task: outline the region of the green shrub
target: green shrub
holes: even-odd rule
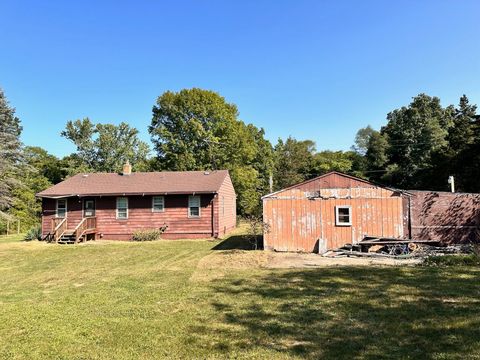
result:
[[[472,250],[473,254],[479,258],[480,258],[480,244],[476,243],[478,244],[473,244],[472,246]]]
[[[134,232],[132,238],[133,241],[151,241],[158,240],[160,239],[163,232],[159,229],[142,229]]]
[[[24,240],[28,241],[37,240],[41,240],[42,234],[42,230],[41,225],[36,225],[29,229],[25,235]]]
[[[440,266],[444,267],[451,266],[480,266],[480,256],[475,253],[471,254],[463,255],[455,255],[433,256],[429,256],[424,260],[423,265],[428,266]]]

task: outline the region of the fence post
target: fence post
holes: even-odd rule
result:
[[[9,228],[10,222],[11,221],[7,220],[7,232],[6,234],[8,237],[9,233]]]
[[[17,234],[20,234],[20,220],[17,220]]]

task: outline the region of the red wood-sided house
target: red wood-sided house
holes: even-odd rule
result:
[[[167,239],[216,237],[226,234],[236,227],[236,195],[228,170],[171,172],[132,172],[131,167],[127,162],[122,173],[98,173],[78,174],[37,194],[42,200],[42,233],[44,238],[49,238],[56,241],[69,240],[76,242],[89,239],[130,240],[135,230],[166,228],[162,237]]]

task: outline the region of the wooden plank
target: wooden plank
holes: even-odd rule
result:
[[[441,241],[437,240],[416,240],[406,239],[408,240],[400,239],[396,240],[388,240],[368,241],[362,241],[358,244],[361,245],[375,245],[380,244],[378,245],[385,244],[385,245],[392,244],[398,244],[419,243],[438,243]]]

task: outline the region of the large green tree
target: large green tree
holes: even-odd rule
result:
[[[464,166],[459,174],[461,179],[460,183],[464,185],[463,186],[465,191],[474,192],[480,192],[480,146],[480,115],[476,115],[475,119],[476,119],[473,125],[474,139],[472,143],[469,147],[462,152],[462,155]]]
[[[20,141],[20,136],[22,129],[19,118],[15,116],[15,109],[10,106],[4,94],[3,90],[0,89],[0,216],[4,217],[8,216],[6,212],[14,202],[14,189],[21,186],[21,179],[19,166],[22,162],[22,145]]]
[[[370,139],[372,136],[376,131],[369,124],[367,127],[359,129],[355,137],[354,144],[351,149],[361,155],[365,155],[368,150],[369,143]]]
[[[66,174],[62,169],[60,160],[43,149],[39,147],[34,147],[28,146],[23,148],[23,162],[17,165],[21,175],[23,186],[17,186],[12,190],[13,200],[9,212],[13,216],[20,221],[20,225],[22,232],[39,223],[41,212],[41,200],[36,198],[35,194],[62,180]]]
[[[209,167],[214,167],[219,163],[223,163],[229,155],[233,155],[230,147],[240,144],[244,138],[240,137],[235,138],[235,134],[244,130],[238,122],[238,110],[234,104],[227,103],[223,97],[212,91],[193,88],[175,92],[167,91],[158,98],[156,104],[153,108],[153,117],[149,129],[156,152],[160,168],[164,169],[187,170],[199,169]],[[237,157],[245,156],[243,146],[232,161],[236,161]]]
[[[372,180],[381,180],[388,171],[387,169],[388,165],[388,158],[387,154],[388,144],[388,136],[384,135],[377,131],[373,131],[368,140],[367,150],[365,154],[367,173],[368,177]]]
[[[250,214],[260,211],[260,197],[267,191],[268,177],[272,170],[273,165],[271,144],[265,139],[263,130],[247,124],[238,119],[238,110],[236,105],[229,103],[216,92],[195,88],[175,92],[167,91],[159,97],[153,108],[153,116],[149,130],[157,155],[157,168],[163,170],[204,170],[229,169],[238,197],[238,207],[241,214]]]
[[[466,149],[475,141],[475,135],[474,128],[476,116],[476,105],[471,105],[466,95],[463,95],[460,99],[458,108],[455,109],[453,123],[449,130],[447,138],[449,145],[455,155]]]
[[[314,155],[314,165],[315,173],[311,175],[317,176],[324,174],[331,171],[337,171],[345,173],[350,173],[354,172],[357,176],[361,175],[361,167],[360,158],[358,154],[354,152],[334,151],[325,150],[319,152]]]
[[[479,167],[480,157],[477,145],[478,137],[478,117],[476,113],[476,106],[471,104],[465,95],[461,96],[458,107],[451,105],[442,108],[439,98],[420,94],[408,105],[392,111],[387,116],[387,124],[378,132],[372,129],[365,128],[360,130],[357,137],[360,141],[358,148],[362,148],[366,138],[368,138],[365,160],[367,166],[366,173],[370,179],[380,181],[387,184],[405,188],[444,190],[449,188],[447,181],[449,175],[454,175],[456,179],[457,189],[465,191],[480,191],[480,187],[473,178],[480,176]]]
[[[285,141],[280,138],[274,148],[275,152],[275,167],[274,182],[276,190],[302,182],[314,176],[314,155],[316,151],[314,142],[310,140],[298,140],[290,136]]]
[[[456,178],[457,189],[470,192],[480,192],[480,184],[478,180],[480,177],[480,116],[476,115],[477,106],[470,103],[467,97],[464,94],[460,99],[459,104],[455,112],[454,124],[450,129],[448,136],[449,146],[449,150],[444,158],[449,165],[450,175],[454,175]]]
[[[110,124],[93,123],[87,118],[82,120],[68,121],[65,130],[60,134],[74,143],[78,151],[65,159],[69,174],[88,171],[110,172],[121,171],[123,165],[128,159],[135,170],[140,171],[148,170],[149,165],[148,160],[149,149],[148,144],[138,138],[138,130],[123,122],[118,125]]]
[[[63,161],[59,159],[55,156],[49,153],[44,149],[40,147],[34,146],[26,146],[24,149],[24,155],[26,163],[27,163],[38,172],[38,175],[44,177],[52,184],[56,184],[62,181],[66,177],[67,173]]]
[[[364,172],[366,168],[366,161],[364,156],[355,151],[335,151],[325,150],[317,152],[315,142],[311,140],[297,140],[289,136],[285,141],[279,139],[275,147],[275,172],[274,177],[276,190],[281,189],[332,171],[337,171],[351,174],[355,176],[364,177]]]
[[[29,165],[22,166],[22,180],[24,186],[16,187],[13,191],[13,200],[11,208],[9,210],[9,214],[13,215],[16,219],[20,220],[20,227],[22,231],[26,231],[31,227],[39,223],[41,214],[41,200],[34,195],[39,192],[53,185],[39,170]]]
[[[392,111],[387,116],[387,124],[381,130],[379,135],[372,131],[366,153],[370,171],[384,172],[380,180],[404,188],[423,188],[428,180],[424,176],[431,170],[434,157],[448,147],[447,137],[450,129],[453,125],[454,119],[454,106],[449,106],[445,108],[441,106],[439,98],[429,96],[425,94],[418,94],[409,105]]]
[[[271,142],[265,139],[265,133],[264,129],[259,129],[249,123],[248,128],[254,139],[256,146],[256,152],[252,163],[254,168],[260,176],[259,177],[259,183],[257,186],[258,191],[263,195],[271,192],[270,179],[273,181],[273,174],[275,162],[274,157],[274,152]]]

